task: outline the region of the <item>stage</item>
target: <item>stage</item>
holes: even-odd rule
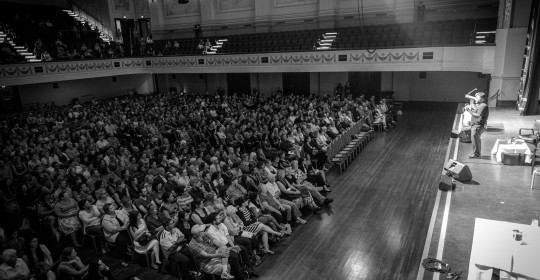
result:
[[[537,116],[519,116],[517,111],[511,108],[490,108],[487,131],[482,135],[482,157],[477,159],[469,159],[472,148],[470,143],[459,143],[457,139],[450,139],[447,156],[451,158],[456,157],[460,162],[468,165],[473,175],[472,181],[463,183],[457,182],[456,189],[452,192],[442,192],[438,194],[440,203],[436,207],[436,218],[432,232],[428,232],[428,240],[431,236],[428,256],[438,258],[449,264],[454,271],[463,271],[461,279],[475,279],[476,275],[469,277],[468,271],[475,228],[475,219],[477,218],[531,225],[531,219],[540,219],[540,190],[530,190],[531,174],[531,166],[511,166],[498,163],[495,156],[490,153],[497,139],[505,139],[509,137],[518,137],[519,128],[531,128]],[[419,279],[445,279],[444,275],[439,275],[428,272],[419,271]]]

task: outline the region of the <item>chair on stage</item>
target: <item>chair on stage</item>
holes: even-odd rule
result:
[[[540,166],[540,148],[536,148],[536,147],[532,150],[531,159],[531,170],[532,174],[531,183],[531,190],[534,189],[534,184],[535,178],[536,176],[540,176],[540,168],[536,168],[537,164]]]
[[[538,120],[535,120],[534,127],[532,128],[520,128],[519,131],[519,138],[524,140],[525,142],[533,144],[535,146],[537,145],[540,135],[540,120],[536,119]]]

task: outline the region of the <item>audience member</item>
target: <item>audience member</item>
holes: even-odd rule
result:
[[[2,263],[0,266],[0,279],[5,280],[24,280],[29,279],[30,271],[26,263],[22,259],[17,257],[17,251],[13,249],[5,249],[2,253]]]
[[[129,217],[123,211],[119,210],[115,210],[115,206],[108,203],[103,206],[104,215],[102,219],[102,224],[104,235],[106,240],[114,245],[117,250],[115,250],[120,256],[122,260],[122,266],[128,266],[128,256],[127,252],[130,239],[127,231],[126,230],[129,225]]]
[[[81,227],[81,223],[78,217],[79,208],[77,203],[74,199],[70,198],[68,192],[61,191],[58,196],[58,200],[55,207],[55,214],[58,218],[59,230],[66,235],[70,236],[75,247],[80,247],[77,237],[77,232]]]
[[[172,275],[178,275],[178,268],[182,279],[193,279],[188,271],[194,270],[193,259],[185,238],[181,231],[176,226],[176,222],[169,218],[164,224],[164,228],[159,235],[159,243],[163,250],[165,257],[174,263],[173,267],[174,269],[170,271]]]
[[[226,247],[222,247],[216,248],[212,240],[205,231],[206,231],[207,225],[194,225],[191,230],[193,237],[189,244],[189,248],[194,256],[199,268],[206,273],[215,275],[219,275],[222,279],[243,279],[242,273],[239,278],[237,278],[230,274],[231,268],[229,264],[230,250]],[[237,265],[237,271],[239,268],[238,260],[232,262]]]
[[[57,275],[57,280],[66,280],[81,279],[83,275],[87,273],[89,266],[88,265],[84,265],[80,258],[77,255],[75,248],[71,247],[67,247],[62,250],[61,258],[58,267],[56,275]]]
[[[141,251],[148,251],[152,250],[152,262],[151,267],[155,269],[159,269],[158,265],[161,264],[160,257],[159,246],[159,242],[153,236],[148,229],[144,220],[139,212],[134,211],[129,213],[129,232],[132,237],[133,242],[136,250]]]
[[[29,238],[29,242],[26,251],[25,255],[27,259],[28,268],[33,271],[38,263],[43,263],[49,266],[49,267],[53,265],[53,260],[50,252],[46,245],[39,243],[38,237],[34,236]]]
[[[88,273],[86,279],[93,280],[114,280],[114,278],[108,266],[100,259],[94,259],[90,261],[89,266]]]

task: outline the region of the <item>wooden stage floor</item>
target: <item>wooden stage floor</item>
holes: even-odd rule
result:
[[[520,166],[505,166],[498,164],[489,156],[469,161],[470,144],[460,144],[456,158],[470,166],[475,183],[467,185],[461,184],[452,192],[449,207],[444,207],[449,194],[438,191],[439,175],[452,142],[449,138],[455,117],[457,103],[431,103],[425,102],[411,104],[404,111],[404,115],[398,126],[390,131],[379,133],[342,175],[334,170],[328,176],[333,189],[329,196],[336,200],[330,208],[317,215],[309,215],[307,224],[296,226],[292,235],[273,247],[276,254],[272,256],[265,256],[258,270],[261,275],[259,279],[357,279],[381,280],[418,279],[439,279],[439,275],[419,269],[423,254],[435,258],[438,252],[444,261],[450,264],[455,270],[467,270],[469,261],[475,217],[529,224],[533,218],[540,218],[540,190],[529,192],[530,167]],[[483,137],[483,154],[488,156],[496,138],[517,135],[519,127],[530,127],[535,117],[519,117],[514,110],[490,108],[489,128]],[[124,280],[129,274],[138,274],[141,279],[170,279],[138,265],[132,265],[125,269],[114,263],[112,269],[117,280]],[[444,239],[439,243],[445,208],[449,208]],[[432,231],[428,230],[434,213]],[[461,279],[468,279],[465,271]],[[426,236],[429,243],[425,250]]]

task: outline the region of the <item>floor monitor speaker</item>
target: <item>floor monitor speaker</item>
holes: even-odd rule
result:
[[[462,182],[472,180],[472,174],[468,166],[455,160],[451,159],[450,158],[446,164],[445,164],[443,173],[445,173],[455,179]]]
[[[454,189],[455,187],[454,179],[451,177],[445,174],[442,174],[441,177],[439,185],[439,190],[444,191],[450,191]]]

